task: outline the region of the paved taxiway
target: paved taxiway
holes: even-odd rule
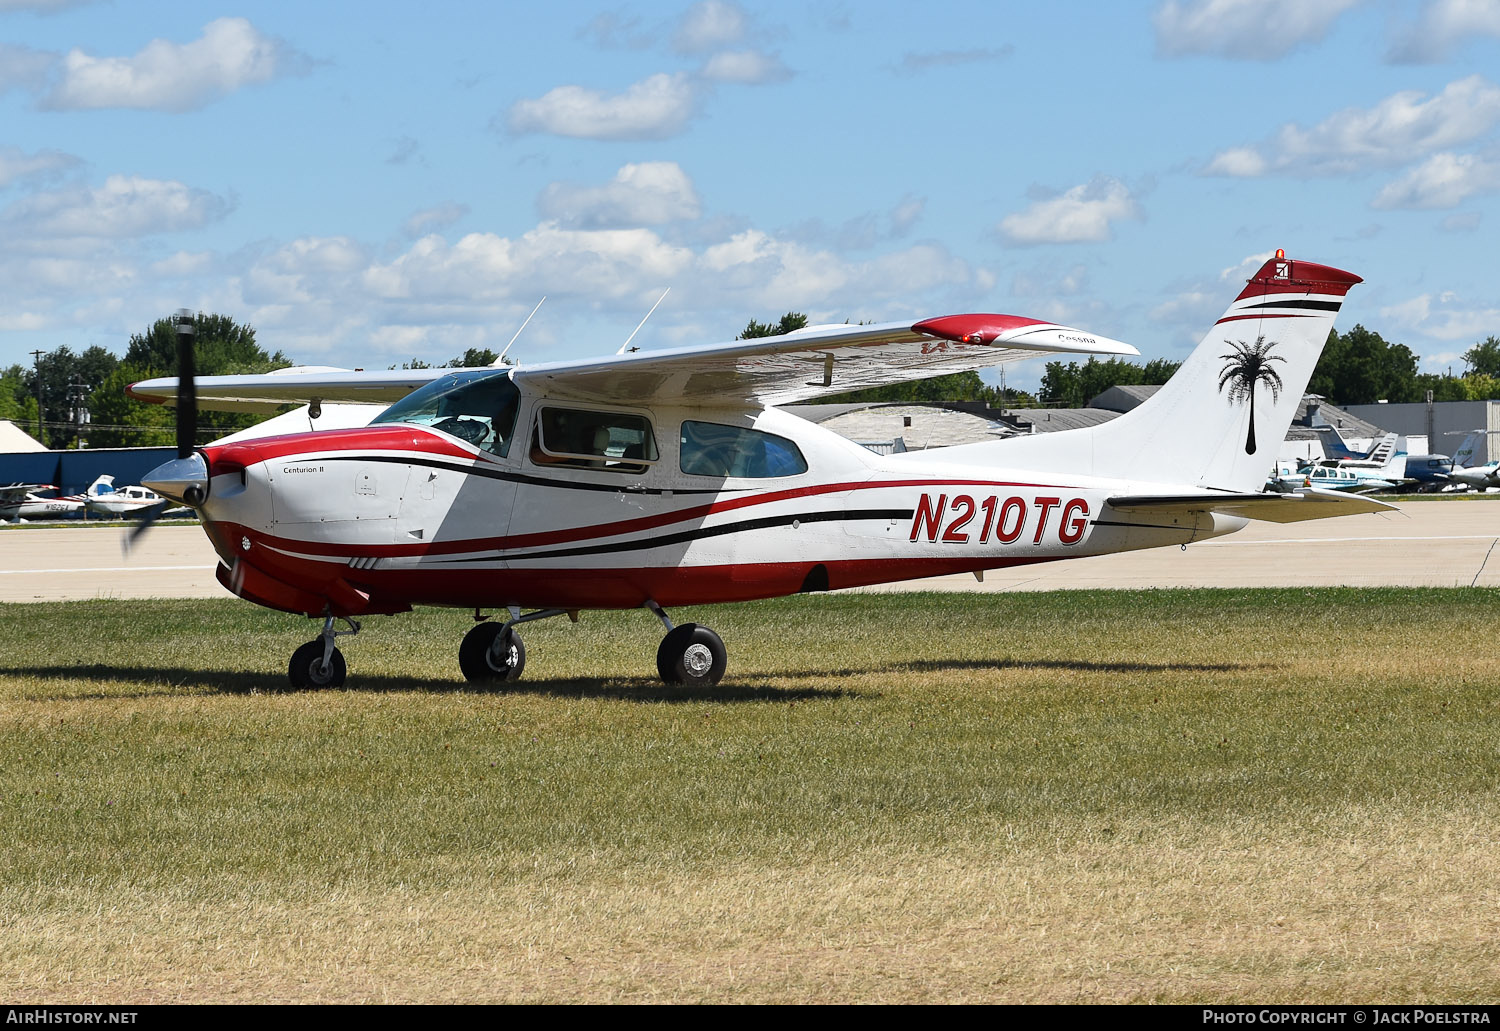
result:
[[[1180,548],[1169,548],[988,571],[982,584],[966,574],[892,585],[877,590],[920,589],[1002,591],[1095,588],[1346,585],[1357,586],[1500,586],[1500,497],[1492,500],[1413,502],[1391,515],[1365,515],[1284,525],[1254,522],[1237,534]],[[6,528],[0,531],[0,602],[21,602],[104,598],[229,597],[214,577],[215,556],[198,526],[154,527],[126,559],[121,549],[126,527]]]

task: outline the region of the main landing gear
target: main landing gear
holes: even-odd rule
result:
[[[325,616],[324,628],[320,636],[295,650],[289,664],[289,680],[295,688],[335,688],[344,685],[346,674],[346,665],[343,655],[335,645],[338,636],[351,636],[359,632],[361,625],[351,619],[341,617],[351,629],[341,631],[334,629],[335,616]]]
[[[502,623],[481,622],[465,635],[459,651],[459,663],[465,679],[477,686],[497,687],[518,680],[525,665],[525,648],[515,627],[522,623],[565,615],[576,622],[577,610],[544,609],[522,615],[517,607],[510,607],[510,620]],[[721,638],[710,628],[690,623],[675,626],[656,602],[647,602],[645,606],[660,619],[668,631],[658,650],[657,667],[662,680],[670,685],[708,687],[719,683],[727,667],[727,651]]]
[[[481,621],[465,635],[459,649],[459,665],[465,679],[479,688],[498,688],[519,679],[525,667],[526,651],[517,627],[523,623],[565,615],[577,622],[578,610],[545,609],[523,614],[514,606],[509,609],[510,618],[503,622]],[[657,651],[657,670],[662,680],[669,685],[692,687],[711,687],[719,683],[727,667],[727,652],[721,637],[708,627],[690,622],[675,626],[662,608],[650,600],[644,606],[657,616],[667,631]],[[335,644],[338,637],[358,634],[361,624],[346,617],[339,617],[350,629],[335,630],[336,617],[327,615],[320,636],[296,649],[289,662],[289,680],[294,688],[337,688],[345,684],[346,661]]]

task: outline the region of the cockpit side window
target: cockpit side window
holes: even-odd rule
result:
[[[534,427],[530,456],[534,464],[635,473],[643,472],[658,460],[658,451],[650,423],[645,417],[624,413],[584,409],[544,406],[539,409]]]
[[[514,433],[519,403],[519,391],[504,370],[485,369],[454,373],[427,384],[385,410],[371,423],[406,423],[421,426],[449,434],[499,456],[507,456]]]

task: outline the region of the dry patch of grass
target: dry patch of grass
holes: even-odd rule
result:
[[[464,622],[449,612],[378,621],[350,647],[351,690],[325,694],[281,691],[284,659],[309,627],[233,603],[107,603],[13,607],[0,616],[0,829],[9,845],[0,858],[0,994],[30,1000],[754,1001],[1487,1000],[1500,988],[1500,888],[1496,665],[1483,648],[1413,649],[1413,642],[1487,640],[1500,598],[1493,591],[1115,591],[1002,597],[873,595],[787,601],[692,613],[729,641],[732,673],[719,690],[682,695],[646,680],[657,636],[649,615],[623,614],[527,628],[528,680],[512,695],[461,691],[452,654]]]

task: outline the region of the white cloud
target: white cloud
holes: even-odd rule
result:
[[[1275,251],[1267,251],[1247,256],[1235,265],[1222,270],[1219,277],[1221,282],[1231,282],[1237,284],[1246,282],[1270,259],[1274,256]]]
[[[925,210],[925,198],[906,195],[893,207],[889,214],[892,236],[900,237],[906,235],[921,218]]]
[[[1496,326],[1500,324],[1500,308],[1465,307],[1460,298],[1449,291],[1435,296],[1426,293],[1380,309],[1381,316],[1398,327],[1439,340],[1464,340],[1481,339],[1496,332]]]
[[[701,210],[699,198],[689,177],[675,162],[648,162],[622,166],[612,181],[602,186],[585,186],[562,183],[552,183],[539,198],[538,205],[543,217],[573,228],[597,229],[657,225],[679,220],[697,218]]]
[[[455,203],[450,203],[417,212],[403,223],[403,234],[409,237],[420,237],[446,228],[468,214],[470,208],[466,205]]]
[[[14,89],[30,90],[34,91],[42,89],[53,69],[60,61],[59,55],[13,44],[0,43],[0,96]]]
[[[1443,232],[1470,232],[1476,230],[1482,222],[1482,213],[1475,211],[1458,213],[1446,217],[1440,222],[1439,227]]]
[[[1114,177],[1098,176],[1089,183],[1074,187],[1059,196],[1037,201],[1024,211],[1004,217],[998,228],[1003,239],[1014,245],[1030,245],[1056,243],[1102,242],[1112,238],[1112,223],[1122,218],[1141,218],[1140,208],[1125,185]]]
[[[745,84],[759,84],[787,79],[793,74],[777,57],[755,50],[721,51],[707,61],[700,74],[704,80]]]
[[[1234,59],[1275,60],[1301,46],[1322,40],[1335,20],[1362,0],[1166,0],[1153,16],[1158,52],[1164,56],[1213,55]]]
[[[656,140],[669,138],[680,132],[696,111],[697,89],[685,75],[658,73],[628,87],[624,92],[612,95],[575,85],[558,86],[539,98],[517,101],[510,109],[507,124],[511,131],[520,134],[536,132],[576,138],[603,140]]]
[[[745,37],[748,27],[748,20],[745,13],[738,5],[720,0],[701,0],[685,14],[673,38],[673,47],[680,53],[699,54],[735,44]]]
[[[1444,152],[1435,155],[1384,187],[1372,202],[1373,207],[1383,209],[1401,208],[1410,209],[1452,208],[1474,195],[1500,191],[1500,164],[1475,155],[1460,155]]]
[[[1427,0],[1416,23],[1398,29],[1386,59],[1395,63],[1430,63],[1443,61],[1457,45],[1475,36],[1500,36],[1500,4],[1492,0]]]
[[[232,207],[229,202],[207,191],[191,188],[179,182],[113,175],[99,188],[78,186],[36,194],[18,201],[0,213],[0,225],[6,225],[8,231],[33,237],[66,238],[127,238],[199,228],[224,217]]]
[[[53,150],[43,150],[27,156],[18,146],[0,146],[0,189],[17,182],[51,178],[77,166],[81,163],[77,157]]]
[[[1012,280],[1010,291],[1013,297],[1022,298],[1052,299],[1061,296],[1076,296],[1087,290],[1089,275],[1087,267],[1082,264],[1074,264],[1064,271],[1041,269],[1033,269],[1016,273]]]
[[[132,108],[174,111],[197,109],[224,95],[251,84],[266,82],[280,74],[299,71],[306,62],[282,41],[262,34],[246,19],[224,17],[207,24],[200,39],[182,45],[156,38],[133,57],[94,57],[74,48],[63,60],[60,80],[43,99],[42,107],[55,110]]]
[[[1298,175],[1336,175],[1360,171],[1371,165],[1398,166],[1440,149],[1467,143],[1489,132],[1500,120],[1500,88],[1477,74],[1451,83],[1434,97],[1415,90],[1394,93],[1370,109],[1350,108],[1336,113],[1310,129],[1294,124],[1284,125],[1270,142],[1259,147],[1239,147],[1221,152],[1205,167],[1205,174],[1256,176],[1273,172]]]
[[[556,293],[563,283],[567,292],[596,298],[619,298],[657,283],[666,284],[691,264],[692,254],[686,249],[668,244],[651,231],[643,229],[588,231],[565,229],[553,223],[544,223],[515,240],[488,233],[471,233],[452,245],[440,236],[426,236],[390,263],[370,265],[361,278],[365,289],[378,298],[395,301],[440,300],[449,303],[491,303],[519,291],[524,294]]]
[[[1265,174],[1269,169],[1269,165],[1265,158],[1253,147],[1238,147],[1222,151],[1211,160],[1204,170],[1204,174],[1218,176],[1241,177],[1258,177]]]
[[[1006,43],[1003,47],[929,52],[907,52],[895,69],[903,74],[912,75],[938,68],[954,67],[970,64],[991,64],[1007,59],[1014,53],[1014,46]]]

